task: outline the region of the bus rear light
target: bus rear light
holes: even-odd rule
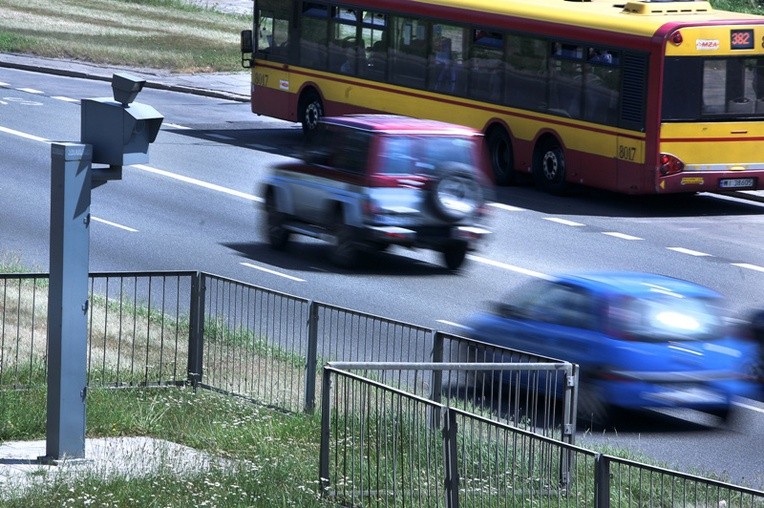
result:
[[[666,176],[679,173],[684,169],[685,165],[682,160],[671,154],[661,153],[659,157],[660,164],[658,168],[661,176]]]
[[[678,30],[671,35],[670,39],[673,44],[677,46],[681,45],[683,41],[683,36]]]

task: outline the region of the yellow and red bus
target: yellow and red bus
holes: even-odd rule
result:
[[[704,1],[522,0],[254,0],[254,27],[241,33],[242,66],[251,68],[252,112],[300,123],[308,133],[321,115],[384,112],[458,123],[481,130],[485,136],[497,185],[512,184],[521,174],[530,175],[541,189],[560,194],[577,184],[629,194],[689,193],[764,188],[764,16],[721,11]]]

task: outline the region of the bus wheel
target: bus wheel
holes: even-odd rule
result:
[[[496,185],[510,185],[516,183],[516,176],[513,167],[513,157],[511,141],[506,131],[502,128],[494,128],[488,132],[486,139],[492,169]]]
[[[564,153],[558,142],[553,139],[544,143],[536,156],[534,162],[533,175],[537,186],[541,189],[553,194],[560,195],[565,193],[567,188]]]
[[[309,135],[315,130],[319,120],[324,114],[323,108],[320,97],[318,95],[315,91],[309,91],[300,100],[298,111],[304,134]]]

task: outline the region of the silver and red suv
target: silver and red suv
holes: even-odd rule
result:
[[[441,252],[446,267],[455,271],[462,265],[468,252],[490,233],[486,226],[486,199],[492,185],[482,137],[478,131],[446,123],[391,115],[369,115],[322,118],[315,132],[310,135],[304,160],[282,164],[273,168],[264,183],[265,229],[269,243],[274,249],[284,249],[294,233],[322,239],[332,243],[331,258],[336,264],[347,267],[355,264],[363,251],[383,250],[390,245],[427,248]]]

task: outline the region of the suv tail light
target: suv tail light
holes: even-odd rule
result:
[[[666,176],[679,173],[684,169],[685,165],[683,161],[674,155],[666,153],[661,153],[659,157],[659,166],[658,168],[661,176]]]

